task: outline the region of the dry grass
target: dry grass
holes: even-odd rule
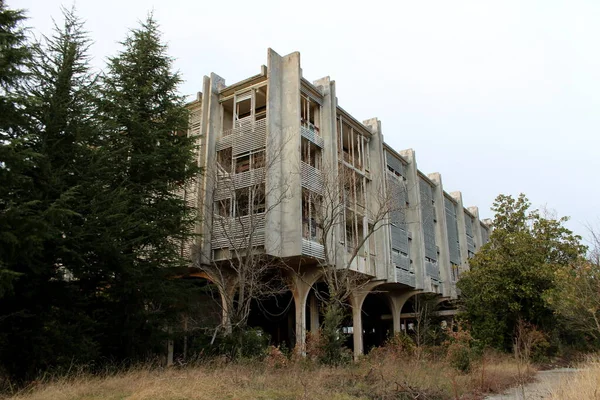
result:
[[[587,361],[583,363],[579,366],[580,370],[562,378],[560,383],[552,390],[550,399],[557,400],[577,400],[600,399],[600,355],[590,356]]]
[[[355,399],[472,399],[481,398],[484,393],[498,392],[523,380],[530,380],[534,372],[531,368],[520,375],[514,359],[508,356],[488,355],[467,374],[460,374],[444,361],[436,361],[421,355],[420,360],[413,357],[392,352],[379,352],[376,357],[366,357],[356,364],[338,368],[318,366],[305,360],[277,368],[268,363],[228,364],[214,362],[192,367],[164,369],[140,368],[113,375],[99,376],[79,375],[39,384],[6,399],[18,400],[64,399],[129,399],[133,400],[152,399],[174,400],[179,399],[303,399],[330,399],[334,400]]]

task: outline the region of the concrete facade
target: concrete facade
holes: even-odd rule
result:
[[[328,76],[311,83],[303,77],[299,52],[281,56],[269,48],[266,66],[262,66],[260,73],[245,80],[228,86],[223,79],[215,74],[205,77],[202,91],[189,106],[191,117],[189,134],[197,137],[199,145],[198,162],[205,172],[198,182],[186,189],[186,199],[200,209],[202,219],[195,231],[201,235],[198,243],[186,243],[183,249],[184,255],[192,257],[193,246],[200,249],[195,255],[201,264],[232,257],[231,241],[252,236],[255,249],[274,257],[302,260],[304,265],[318,264],[324,253],[323,241],[328,240],[333,269],[343,267],[352,246],[367,235],[367,239],[351,265],[352,269],[371,280],[370,287],[388,295],[393,332],[402,329],[401,316],[403,305],[410,297],[420,293],[434,293],[445,299],[457,299],[456,282],[461,272],[468,268],[469,258],[488,240],[490,227],[479,219],[477,207],[464,208],[461,192],[445,192],[440,173],[426,175],[418,169],[416,155],[413,149],[398,151],[385,144],[380,120],[374,118],[360,122],[339,106],[334,83]],[[349,191],[347,205],[330,237],[320,237],[320,227],[315,221],[315,207],[322,207],[324,186],[335,180],[342,170],[350,172],[353,184]],[[290,288],[295,301],[296,343],[304,344],[307,328],[317,329],[319,316],[314,298],[310,296],[311,286],[319,280],[317,270],[308,268],[298,271],[309,279],[292,279]],[[362,305],[369,293],[363,290],[350,298],[353,311],[354,353],[359,354],[363,352]],[[381,227],[369,235],[372,216],[382,196],[393,203],[385,218],[377,222]],[[251,231],[237,225],[250,218],[254,223]],[[221,227],[214,224],[215,219],[221,220]]]

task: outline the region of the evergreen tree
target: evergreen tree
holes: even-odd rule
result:
[[[33,222],[27,215],[27,207],[19,201],[22,187],[31,184],[24,172],[30,167],[35,155],[28,149],[24,131],[27,122],[23,108],[22,87],[27,75],[27,65],[31,59],[26,32],[22,25],[25,18],[23,11],[9,9],[3,0],[0,0],[0,228],[0,288],[0,298],[12,290],[12,282],[19,275],[12,266],[17,258],[28,257],[35,243],[28,240],[29,222]]]
[[[0,357],[6,369],[16,377],[30,377],[45,368],[67,366],[74,361],[84,361],[95,358],[96,348],[92,335],[94,322],[87,316],[85,298],[74,275],[82,269],[79,247],[85,238],[79,228],[82,219],[77,207],[81,200],[80,178],[89,169],[90,141],[94,136],[92,97],[94,78],[90,73],[87,52],[89,42],[80,22],[72,11],[64,11],[64,27],[55,27],[55,35],[34,46],[33,58],[26,86],[26,98],[22,108],[27,118],[27,126],[17,132],[8,142],[20,159],[25,160],[8,198],[11,203],[6,214],[18,214],[21,218],[11,220],[4,231],[14,238],[15,248],[4,261],[10,270],[18,275],[12,294],[4,297],[0,310],[3,320],[0,330]],[[7,173],[13,176],[18,172],[10,166]]]
[[[457,285],[461,290],[461,300],[466,317],[471,325],[473,337],[488,345],[507,350],[511,349],[515,332],[519,321],[535,325],[539,329],[549,334],[558,332],[558,319],[545,300],[545,294],[557,287],[555,271],[576,261],[585,253],[585,247],[580,244],[580,238],[564,227],[565,218],[558,219],[546,218],[537,211],[529,211],[530,203],[523,194],[517,200],[509,196],[501,195],[496,198],[493,208],[495,215],[490,241],[482,247],[470,262],[470,270],[462,275]]]
[[[192,227],[195,219],[194,210],[187,206],[178,192],[197,174],[193,139],[187,137],[188,113],[177,88],[181,81],[177,73],[172,72],[172,59],[168,56],[156,23],[150,15],[139,28],[131,31],[123,44],[124,50],[115,57],[110,59],[102,90],[102,111],[106,138],[101,150],[110,161],[98,181],[105,182],[105,190],[111,193],[109,208],[112,216],[117,216],[108,227],[112,237],[111,259],[106,259],[105,268],[113,272],[104,292],[112,305],[105,308],[106,331],[113,335],[105,338],[108,351],[116,357],[133,359],[143,357],[156,346],[164,344],[162,335],[182,295],[183,280],[171,278],[189,264],[181,256],[181,243],[192,235]]]

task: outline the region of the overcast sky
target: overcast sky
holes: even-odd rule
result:
[[[441,172],[445,191],[462,191],[465,206],[478,205],[481,218],[492,217],[490,206],[499,193],[516,195],[524,191],[535,207],[546,206],[572,218],[567,226],[585,237],[588,222],[600,228],[600,183],[599,179],[600,113],[600,1],[553,1],[463,0],[423,1],[288,1],[79,0],[74,3],[95,43],[92,50],[98,67],[118,51],[126,33],[153,9],[175,62],[185,81],[181,92],[191,96],[202,88],[202,77],[214,71],[231,84],[259,72],[270,47],[282,55],[300,50],[304,78],[312,81],[327,75],[336,81],[339,104],[359,120],[377,117],[381,120],[386,142],[398,150],[414,148],[419,169],[426,173]],[[53,17],[60,21],[60,4],[70,7],[73,2],[57,0],[6,0],[10,7],[27,9],[34,32],[50,33]]]

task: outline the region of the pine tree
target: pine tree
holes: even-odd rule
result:
[[[108,338],[108,344],[115,346],[111,352],[117,357],[140,358],[160,344],[161,336],[182,294],[182,280],[170,278],[189,263],[181,257],[181,241],[190,237],[195,216],[193,211],[176,192],[197,175],[197,168],[194,158],[194,142],[187,137],[188,115],[183,99],[176,90],[181,81],[179,74],[172,72],[172,59],[168,56],[156,23],[150,15],[138,29],[133,29],[123,43],[124,50],[110,60],[102,91],[102,109],[106,139],[102,149],[111,161],[103,174],[107,179],[106,186],[111,193],[113,215],[121,215],[110,228],[113,233],[113,258],[104,267],[113,271],[113,278],[108,282],[106,294],[114,306],[107,308],[107,331],[119,336]]]
[[[21,108],[26,116],[27,125],[21,129],[8,141],[17,157],[22,160],[18,178],[8,194],[10,205],[6,214],[17,215],[5,231],[14,238],[15,247],[6,263],[13,272],[19,274],[12,294],[4,297],[0,310],[3,320],[0,330],[0,357],[5,368],[15,377],[25,378],[49,367],[67,366],[74,361],[84,361],[95,358],[96,346],[92,336],[94,322],[85,311],[87,303],[77,281],[69,279],[84,266],[79,247],[85,238],[79,228],[83,217],[77,208],[81,201],[81,178],[89,168],[90,142],[94,139],[92,97],[94,78],[90,73],[87,52],[89,41],[81,23],[72,11],[64,10],[64,27],[55,27],[55,35],[33,46],[33,58],[26,83],[26,96]],[[17,171],[11,166],[7,172],[14,175]]]
[[[0,227],[0,294],[0,298],[12,290],[12,282],[19,274],[11,267],[16,259],[29,252],[29,242],[25,240],[27,233],[26,208],[19,204],[20,188],[29,183],[24,171],[32,165],[30,160],[36,156],[28,150],[24,137],[24,129],[27,123],[23,109],[22,87],[27,75],[27,65],[31,58],[25,29],[22,24],[26,18],[22,10],[12,10],[7,7],[4,0],[0,0]]]

